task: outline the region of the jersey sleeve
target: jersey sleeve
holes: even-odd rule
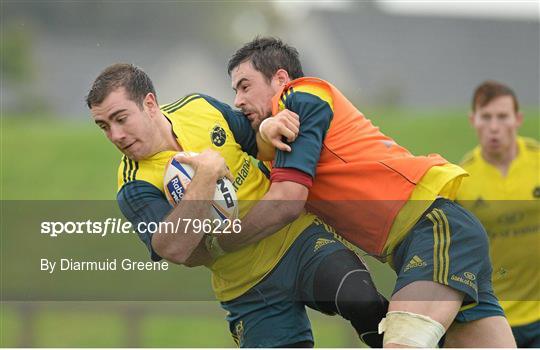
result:
[[[249,121],[240,111],[234,110],[228,105],[206,95],[204,97],[210,104],[221,112],[229,127],[236,141],[241,147],[243,151],[247,152],[250,156],[256,157],[258,151],[256,141],[256,132],[253,130]]]
[[[123,214],[132,224],[135,229],[137,228],[139,223],[143,222],[147,223],[152,222],[161,222],[173,208],[168,202],[160,190],[153,185],[145,181],[136,180],[126,183],[120,190],[117,195],[117,202]],[[138,236],[150,252],[150,256],[153,261],[159,261],[163,259],[153,250],[151,243],[152,239],[152,233],[146,232],[142,233],[137,231]]]
[[[320,157],[323,141],[333,116],[333,111],[330,105],[324,100],[317,96],[310,93],[293,91],[286,97],[285,104],[286,108],[298,114],[300,119],[300,127],[299,134],[296,140],[290,144],[292,151],[290,152],[276,151],[274,166],[276,168],[292,168],[304,172],[313,178],[315,175],[315,170]]]

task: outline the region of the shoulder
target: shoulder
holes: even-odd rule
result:
[[[125,184],[138,180],[147,182],[159,189],[163,189],[163,176],[165,169],[173,155],[177,152],[174,151],[163,151],[147,159],[136,161],[130,159],[124,155],[121,160],[119,165],[117,174],[118,186],[118,192]]]
[[[191,118],[195,115],[201,116],[205,115],[217,117],[223,117],[228,123],[243,119],[243,114],[239,111],[234,109],[228,104],[208,95],[201,93],[192,93],[170,104],[162,106],[161,110],[174,120],[178,118]]]
[[[536,153],[536,154],[540,153],[540,143],[536,140],[532,138],[523,137],[519,137],[519,139],[517,139],[524,143],[523,144],[528,152]]]
[[[169,114],[173,113],[191,103],[202,98],[203,98],[204,95],[196,93],[193,93],[186,95],[179,99],[171,103],[163,105],[159,108],[165,113]]]
[[[471,150],[464,155],[459,163],[459,165],[463,168],[468,171],[482,160],[480,154],[478,145],[477,147],[472,150]]]
[[[334,105],[334,98],[331,84],[321,79],[309,77],[297,79],[290,82],[282,94],[281,99],[283,103],[287,104],[287,100],[296,102],[297,103],[324,103],[329,105],[333,111]]]
[[[191,111],[195,109],[199,111],[206,110],[204,111],[213,110],[218,111],[223,114],[227,113],[232,109],[229,105],[218,100],[208,95],[201,93],[191,93],[171,103],[161,106],[160,109],[164,112],[169,115],[173,114],[176,112],[188,109]]]

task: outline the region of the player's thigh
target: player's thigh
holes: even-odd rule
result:
[[[464,323],[460,322],[454,322],[448,330],[446,334],[444,346],[451,348],[473,347],[508,348],[516,347],[513,335],[506,319],[504,316],[491,316]]]
[[[223,308],[228,311],[227,319],[232,337],[239,347],[245,348],[274,347],[290,347],[294,344],[303,343],[313,345],[313,338],[310,325],[304,305],[289,298],[281,301],[264,299],[257,290],[252,290],[245,295],[230,302],[222,303]]]
[[[314,343],[309,320],[307,316],[304,303],[300,299],[297,293],[298,280],[302,269],[302,252],[306,250],[306,246],[311,244],[312,233],[306,229],[293,243],[274,269],[260,282],[243,295],[233,300],[222,303],[222,307],[228,311],[227,320],[234,339],[241,347],[273,347],[294,346],[299,343]]]
[[[398,311],[408,312],[429,317],[442,325],[446,330],[450,327],[462,304],[463,300],[463,293],[444,285],[430,281],[415,281],[402,288],[392,296],[389,307],[389,312]]]
[[[434,305],[444,305],[445,311],[452,310],[452,316],[456,316],[455,306],[460,299],[464,302],[457,309],[477,305],[479,298],[478,294],[480,284],[491,279],[491,268],[487,235],[477,219],[458,205],[445,199],[437,199],[395,250],[393,256],[393,266],[398,276],[395,287],[390,308],[398,306],[433,309]],[[411,306],[421,304],[425,306]],[[445,320],[445,327],[449,326]]]

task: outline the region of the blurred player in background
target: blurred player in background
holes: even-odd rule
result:
[[[491,270],[486,232],[476,218],[452,201],[466,171],[437,155],[416,157],[382,133],[366,118],[331,84],[318,78],[304,78],[297,50],[273,38],[257,38],[239,49],[230,59],[228,69],[236,96],[234,105],[242,110],[255,129],[259,129],[264,140],[268,118],[287,108],[300,116],[300,131],[297,139],[290,145],[292,152],[276,151],[269,192],[244,219],[241,235],[222,237],[218,243],[226,250],[236,250],[254,237],[261,238],[288,222],[291,214],[275,203],[281,200],[300,202],[335,227],[339,234],[368,253],[390,262],[398,277],[386,318],[380,325],[386,347],[435,347],[446,331],[446,345],[456,347],[515,347],[511,331],[491,287]]]
[[[518,130],[522,123],[523,117],[514,91],[506,85],[493,81],[486,81],[475,89],[472,101],[472,111],[468,119],[478,134],[479,145],[464,157],[462,167],[472,175],[463,181],[457,197],[461,204],[472,211],[480,220],[486,229],[490,240],[490,251],[493,264],[493,286],[512,328],[518,347],[540,347],[540,146],[538,141],[518,136]]]
[[[261,198],[269,188],[268,171],[262,163],[253,158],[257,153],[256,137],[248,121],[240,112],[232,110],[229,106],[203,94],[192,94],[160,108],[151,79],[140,69],[128,64],[116,64],[105,69],[96,79],[87,97],[87,103],[95,122],[105,133],[107,137],[123,154],[118,171],[118,202],[123,213],[135,226],[140,222],[176,222],[178,218],[207,219],[218,179],[231,173],[237,190],[241,217],[245,215],[255,201]],[[382,338],[377,332],[377,324],[387,311],[388,302],[377,292],[364,263],[340,242],[336,241],[326,225],[312,214],[302,213],[298,218],[264,238],[233,253],[226,253],[216,248],[214,236],[205,237],[181,226],[178,232],[161,234],[138,233],[154,260],[166,259],[174,263],[190,266],[205,265],[212,271],[212,285],[217,298],[228,313],[227,317],[234,340],[242,347],[312,347],[314,343],[310,325],[305,309],[305,305],[327,314],[339,314],[349,320],[364,341],[372,346],[381,346]],[[192,166],[195,173],[182,201],[173,209],[164,196],[163,179],[165,167],[173,155],[180,150],[201,152],[199,156],[176,158]]]

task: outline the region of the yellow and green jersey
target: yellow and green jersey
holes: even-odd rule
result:
[[[209,148],[219,152],[223,156],[235,179],[233,184],[237,193],[240,217],[244,217],[256,201],[262,198],[269,188],[268,171],[264,165],[253,157],[256,153],[255,135],[248,120],[241,113],[234,111],[228,106],[208,96],[194,93],[175,102],[161,107],[162,112],[170,120],[176,139],[184,151],[200,152]],[[314,221],[315,215],[305,214],[279,231],[258,242],[218,258],[209,267],[212,272],[212,285],[218,300],[225,301],[233,299],[241,295],[259,282],[276,266],[298,235]],[[142,221],[161,221],[171,209],[164,196],[163,177],[166,165],[176,151],[166,151],[137,162],[123,157],[118,170],[118,200],[123,213],[135,224]],[[161,259],[151,248],[151,235],[138,234],[149,249],[154,260]]]
[[[458,193],[458,201],[477,216],[485,227],[490,239],[490,251],[493,267],[493,286],[511,326],[525,325],[540,319],[540,260],[538,256],[540,252],[540,146],[537,141],[520,137],[517,141],[519,153],[511,164],[507,175],[503,176],[497,168],[484,160],[479,145],[465,157],[461,165],[472,175],[463,181]]]

